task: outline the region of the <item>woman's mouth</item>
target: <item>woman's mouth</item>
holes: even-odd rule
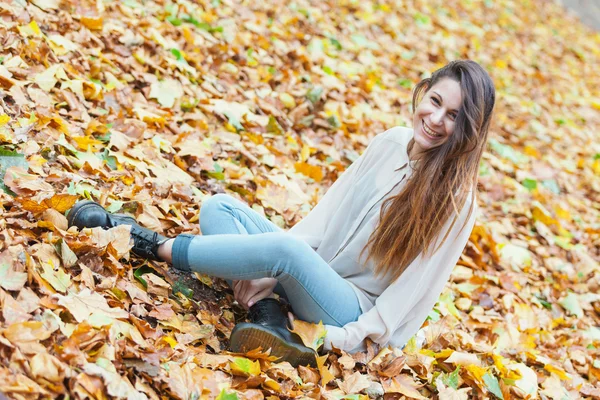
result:
[[[422,120],[422,124],[423,130],[426,136],[432,140],[438,139],[442,137],[443,135],[437,133],[428,127],[424,121],[425,120]]]

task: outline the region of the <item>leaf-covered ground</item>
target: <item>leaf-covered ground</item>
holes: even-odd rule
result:
[[[261,1],[11,0],[0,3],[0,173],[3,177],[0,193],[0,390],[13,398],[181,398],[338,398],[389,397],[457,399],[478,398],[600,398],[600,263],[600,79],[600,38],[551,2],[542,0],[320,1]],[[402,351],[370,345],[367,352],[352,355],[335,351],[323,357],[317,370],[273,362],[266,354],[231,355],[225,351],[231,327],[245,315],[223,283],[200,275],[181,275],[162,264],[149,264],[130,255],[126,229],[68,231],[64,213],[77,199],[92,198],[112,210],[132,213],[145,225],[166,234],[199,233],[198,212],[205,196],[220,192],[235,193],[283,228],[291,226],[308,213],[332,181],[362,152],[372,136],[394,125],[410,125],[411,88],[425,74],[456,58],[472,58],[486,67],[496,82],[498,99],[491,139],[481,165],[478,223],[450,282],[423,328]]]

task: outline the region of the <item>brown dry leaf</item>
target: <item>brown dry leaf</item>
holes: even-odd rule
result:
[[[2,315],[6,324],[9,325],[16,323],[28,321],[31,317],[28,310],[25,308],[27,304],[22,304],[17,300],[4,291],[0,289],[0,304],[2,308]],[[26,290],[23,288],[22,292]]]
[[[163,297],[167,298],[169,295],[171,290],[171,286],[164,280],[158,276],[152,273],[144,274],[144,279],[146,280],[148,285],[147,290],[148,294],[154,294]]]
[[[67,376],[71,374],[70,368],[55,357],[47,353],[40,353],[33,356],[30,362],[31,371],[34,377],[41,377],[52,382],[59,383]]]
[[[317,370],[313,369],[314,368],[306,367],[302,365],[298,367],[298,373],[300,377],[305,384],[309,383],[314,384],[318,384],[320,380],[320,376]]]
[[[343,390],[347,394],[354,394],[359,393],[370,386],[371,382],[366,374],[364,375],[359,372],[355,372],[355,373],[347,377],[340,383],[338,383],[339,388]]]
[[[402,374],[395,377],[385,381],[382,381],[383,386],[386,393],[399,393],[404,395],[410,398],[421,400],[425,400],[427,397],[422,396],[418,390],[424,384],[419,384],[414,381],[413,378],[406,374]]]
[[[13,291],[18,291],[22,289],[25,284],[27,280],[27,274],[23,272],[16,271],[14,268],[12,259],[10,254],[6,251],[0,253],[0,286],[6,290]]]
[[[110,307],[104,297],[98,293],[92,292],[86,288],[77,293],[69,292],[66,296],[60,295],[56,295],[59,305],[61,305],[71,313],[75,318],[79,322],[85,321],[92,313],[101,313],[109,317],[116,318],[127,318],[129,314],[124,309]]]
[[[46,328],[42,322],[38,321],[25,321],[27,322],[14,323],[10,325],[1,332],[5,338],[12,342],[23,342],[40,341],[49,338],[53,331]]]
[[[440,398],[490,393],[497,397],[556,397],[594,396],[600,370],[596,362],[600,305],[598,272],[600,160],[596,134],[600,129],[600,85],[594,74],[600,58],[598,33],[582,25],[556,3],[539,0],[516,3],[512,0],[429,2],[269,2],[259,6],[239,1],[197,2],[33,0],[2,3],[0,138],[2,148],[23,154],[30,169],[9,168],[2,181],[18,198],[0,192],[0,281],[4,325],[0,326],[0,366],[0,390],[21,398],[198,397],[344,397],[343,390],[325,385],[332,375],[339,380],[358,372],[380,381],[408,370],[431,390],[434,376],[458,365],[459,390],[438,386]],[[312,369],[301,370],[306,380],[302,385],[297,370],[262,351],[245,355],[261,364],[261,372],[250,380],[232,380],[228,362],[220,360],[233,324],[244,318],[219,280],[193,280],[193,297],[164,306],[165,287],[147,293],[137,286],[133,272],[143,261],[131,254],[128,232],[66,232],[63,214],[80,198],[140,216],[141,223],[168,236],[198,232],[199,209],[203,199],[218,192],[234,193],[283,228],[290,228],[308,212],[376,134],[396,125],[411,126],[411,90],[422,77],[456,58],[477,60],[490,74],[496,84],[496,103],[488,143],[479,167],[477,224],[440,301],[431,311],[419,334],[401,351],[367,342],[366,352],[349,355],[334,349],[329,366],[319,365],[324,384],[317,387]],[[30,372],[34,356],[37,370],[46,351],[74,370],[58,383]],[[61,300],[86,289],[97,301],[71,314]],[[32,334],[28,325],[18,325],[31,341],[11,343],[4,334],[17,338],[15,325],[38,321],[49,334]],[[374,397],[383,395],[376,382],[364,392]],[[176,365],[183,371],[195,379],[176,379]],[[193,360],[207,369],[205,377]]]

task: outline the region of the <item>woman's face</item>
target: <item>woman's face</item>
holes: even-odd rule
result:
[[[413,147],[411,157],[425,150],[439,146],[446,142],[454,132],[455,122],[460,107],[462,103],[462,97],[460,85],[457,81],[449,78],[443,78],[433,86],[426,92],[414,113],[413,118],[413,123],[415,146]]]

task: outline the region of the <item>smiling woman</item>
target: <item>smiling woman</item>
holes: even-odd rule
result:
[[[94,202],[80,202],[69,212],[69,225],[80,227],[130,225],[134,252],[140,256],[169,262],[177,269],[202,273],[230,280],[237,301],[249,310],[249,321],[236,325],[231,335],[231,351],[246,352],[259,347],[294,365],[316,365],[315,352],[287,329],[287,319],[273,293],[286,298],[300,320],[326,323],[325,349],[338,348],[350,351],[359,349],[368,338],[382,345],[402,346],[419,328],[432,308],[466,243],[474,223],[475,193],[478,165],[484,147],[495,98],[493,83],[485,71],[473,61],[454,61],[416,85],[413,101],[415,128],[394,127],[375,137],[366,150],[338,179],[308,215],[286,233],[238,199],[222,194],[215,195],[203,203],[200,214],[201,236],[181,235],[171,240],[139,225],[130,217],[110,214]]]
[[[455,122],[460,107],[462,103],[461,89],[458,82],[449,78],[444,78],[437,83],[427,92],[414,113],[413,120],[414,137],[415,143],[412,150],[411,158],[417,158],[424,150],[438,146],[446,142],[451,134],[454,132]]]

